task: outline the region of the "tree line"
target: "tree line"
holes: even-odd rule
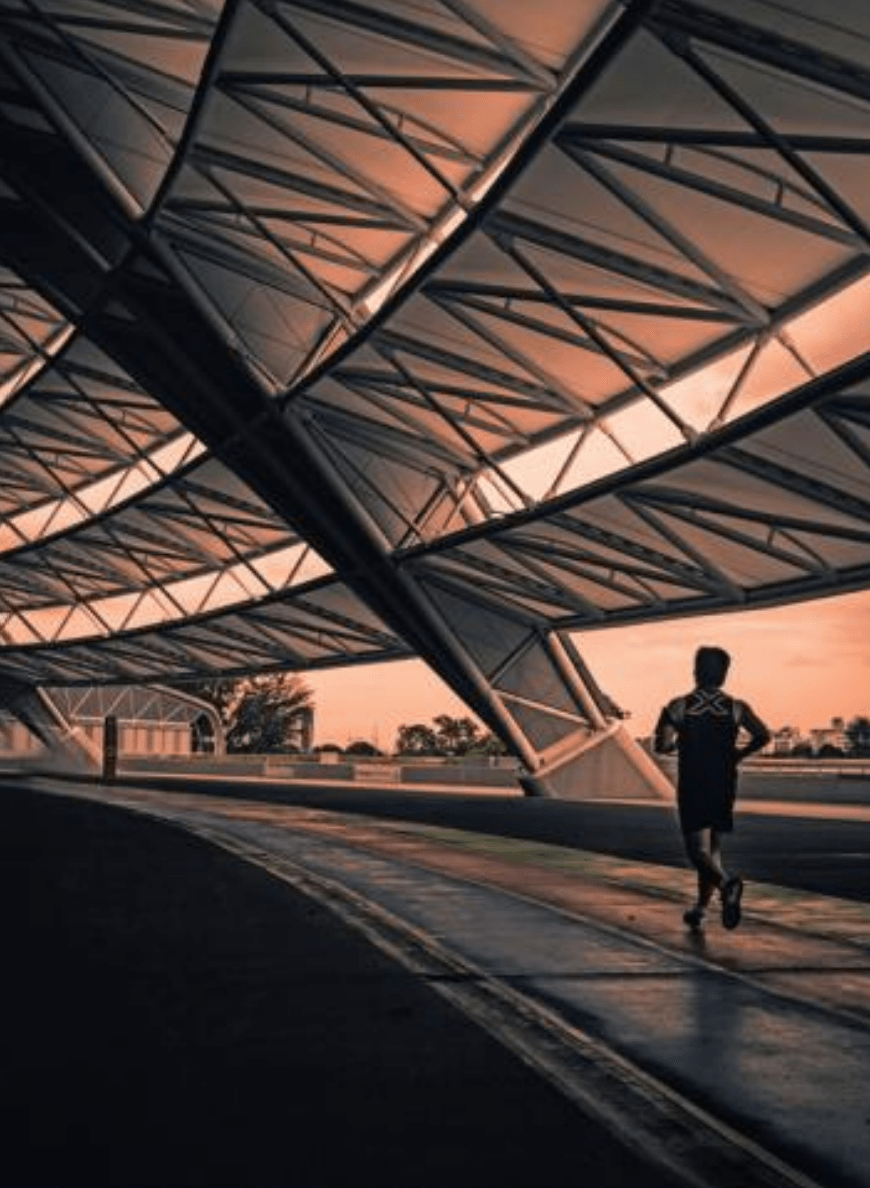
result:
[[[296,753],[307,748],[315,706],[313,691],[298,673],[279,672],[239,678],[220,678],[177,683],[176,687],[210,705],[218,712],[223,728],[227,753]],[[416,722],[399,726],[392,752],[396,756],[488,756],[508,753],[501,741],[491,733],[483,730],[473,718],[439,714],[428,723]],[[382,755],[378,747],[366,740],[357,740],[344,747],[329,742],[315,747],[314,751],[335,751],[360,755]]]
[[[315,747],[315,751],[331,751],[351,755],[374,757],[387,754],[397,757],[488,757],[508,754],[507,749],[498,737],[485,730],[472,718],[439,714],[428,723],[419,722],[399,725],[392,750],[385,752],[368,740],[355,740],[343,748],[331,742]]]
[[[313,691],[298,673],[278,672],[239,678],[225,678],[178,683],[177,687],[205,701],[216,709],[224,728],[227,753],[297,753],[310,745],[310,729],[315,707]],[[474,718],[441,713],[428,722],[416,722],[400,725],[390,754],[400,757],[437,757],[490,756],[507,754],[507,749],[498,737],[483,729]],[[815,748],[808,739],[796,737],[790,749],[777,751],[780,756],[803,757],[843,756],[870,759],[870,715],[857,715],[843,726],[843,747],[826,742]],[[313,751],[328,751],[371,756],[385,754],[369,740],[358,739],[343,747],[328,742],[315,747]]]

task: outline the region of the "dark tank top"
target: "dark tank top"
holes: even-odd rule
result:
[[[726,829],[732,828],[732,813],[736,784],[736,744],[743,705],[721,690],[699,688],[669,704],[667,714],[678,735],[678,792],[679,806],[684,828],[695,829],[711,827]]]

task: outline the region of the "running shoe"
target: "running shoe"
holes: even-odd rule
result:
[[[723,886],[721,891],[722,909],[722,924],[726,929],[733,930],[738,926],[741,920],[741,903],[744,887],[743,880],[738,876],[730,878]]]
[[[685,924],[694,930],[698,930],[702,927],[705,914],[704,909],[698,906],[694,906],[686,911],[683,916],[683,920]]]

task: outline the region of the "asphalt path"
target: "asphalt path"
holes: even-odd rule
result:
[[[4,961],[0,990],[0,1116],[3,1126],[3,1166],[22,1169],[5,1182],[39,1188],[462,1188],[622,1187],[673,1188],[674,1180],[584,1112],[493,1036],[435,991],[436,978],[404,967],[320,902],[210,843],[136,813],[5,784],[0,787],[0,921]]]
[[[591,801],[580,802],[531,798],[495,793],[440,792],[377,787],[270,784],[184,780],[185,789],[411,821],[541,841],[682,868],[686,867],[675,812],[668,805]],[[861,814],[847,807],[797,801],[777,807],[755,801],[749,788],[743,813],[738,806],[735,831],[726,841],[727,864],[749,879],[870,903],[870,812]]]

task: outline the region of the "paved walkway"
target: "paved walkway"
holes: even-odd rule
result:
[[[404,1186],[694,1183],[709,1187],[870,1185],[870,906],[780,889],[752,886],[743,925],[735,933],[723,931],[714,921],[700,938],[685,931],[680,911],[691,894],[691,875],[557,846],[417,824],[365,820],[298,807],[156,792],[83,790],[183,826],[221,849],[196,849],[199,861],[227,863],[226,850],[266,871],[268,888],[305,892],[290,898],[296,913],[313,912],[311,933],[293,946],[296,955],[327,947],[335,959],[316,989],[342,1014],[345,1045],[312,1051],[310,1036],[283,1022],[281,1058],[276,1051],[269,1072],[285,1063],[283,1100],[305,1101],[305,1130],[323,1120],[348,1156],[347,1167],[327,1169],[298,1164],[296,1178],[201,1168],[201,1179],[170,1153],[157,1183],[366,1183]],[[163,974],[190,995],[184,1040],[227,1049],[226,1024],[209,983],[191,987],[183,953],[163,958]],[[428,1005],[407,1015],[403,1035],[385,1032],[370,993],[361,1006],[358,971],[380,960]],[[359,1125],[335,1111],[335,1085],[346,1086],[349,1064],[358,1101],[352,1115],[372,1098],[359,1065],[371,1072],[375,1097],[385,1081],[395,1095],[381,1106],[390,1111],[400,1142],[384,1133],[384,1109],[362,1142]],[[115,826],[130,817],[66,800],[39,797],[38,811],[101,813]],[[268,1007],[278,987],[286,992],[287,973],[256,969],[257,992]],[[432,1100],[431,1063],[435,1051],[447,1100]],[[263,1020],[248,998],[241,1015],[244,1029],[258,1031]],[[190,836],[147,825],[152,837],[192,845]],[[247,1136],[248,1159],[263,1161],[263,1135]],[[400,1042],[401,1073],[379,1071]],[[220,921],[245,894],[225,889]],[[143,912],[140,872],[128,912]],[[252,867],[231,863],[234,880],[252,878]],[[217,1002],[226,997],[227,968],[219,971]],[[148,937],[163,944],[159,920],[152,920]],[[226,1082],[228,1070],[211,1063],[212,1073]],[[324,1113],[310,1107],[312,1089]],[[199,1124],[213,1143],[206,1117]]]

